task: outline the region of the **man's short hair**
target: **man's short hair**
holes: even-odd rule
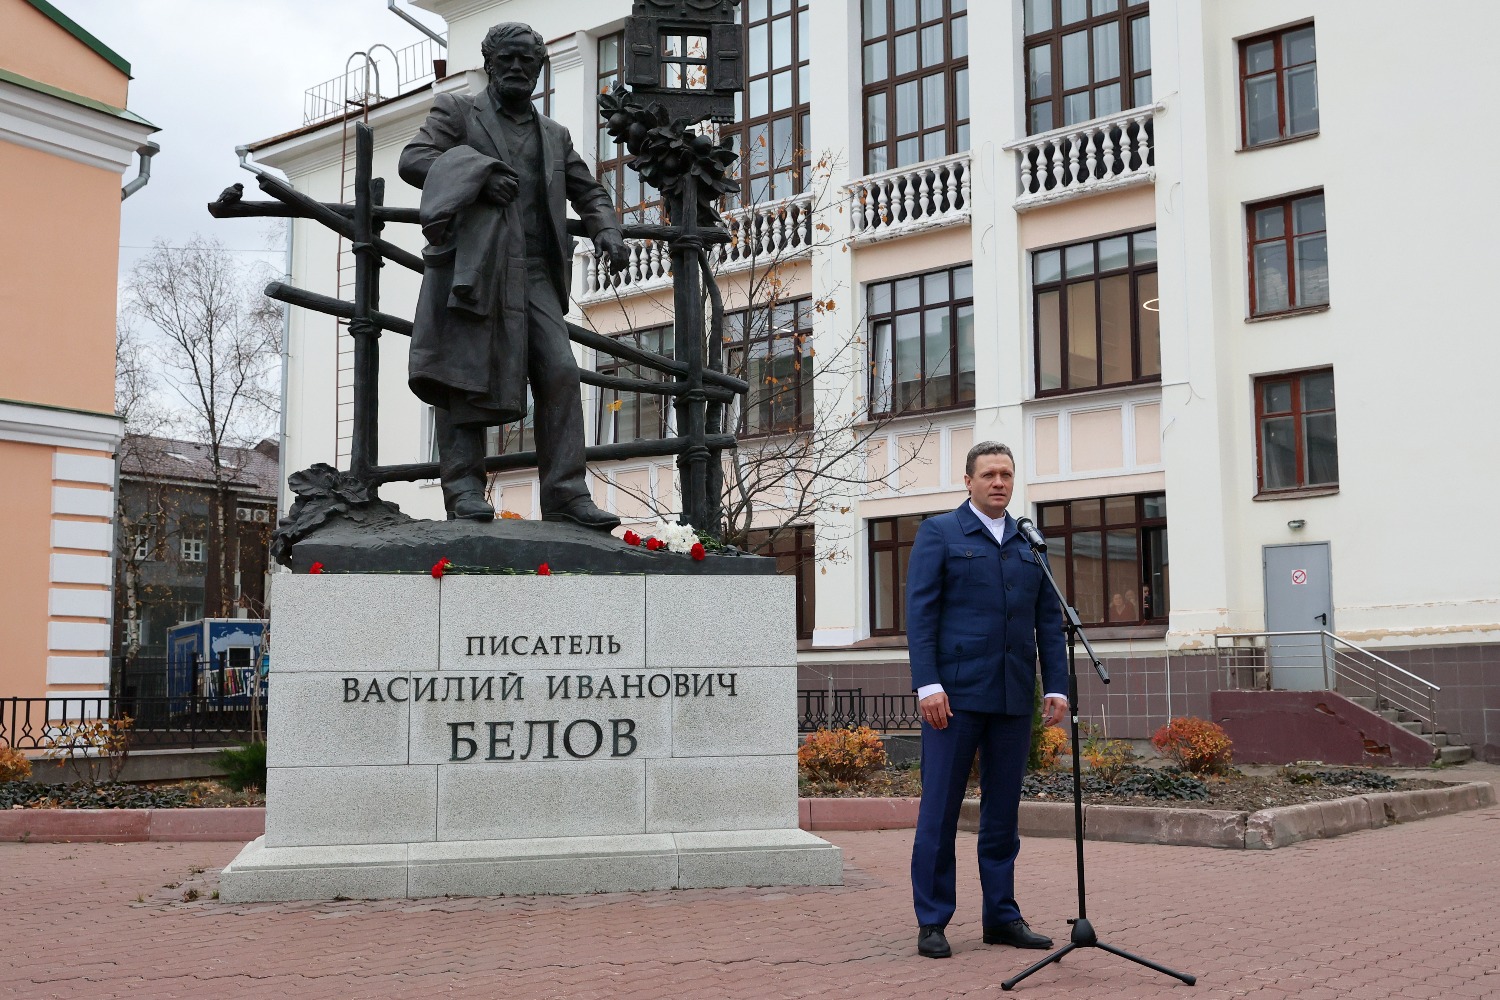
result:
[[[1010,458],[1014,466],[1015,458],[1010,447],[1002,443],[994,441],[984,441],[976,444],[967,452],[965,472],[966,476],[973,476],[978,457],[989,455],[1002,455]]]
[[[548,58],[547,46],[542,36],[528,25],[518,22],[505,22],[492,27],[487,33],[481,44],[481,54],[484,65],[487,67],[503,42],[517,38],[528,38],[536,46],[538,58],[544,61]]]

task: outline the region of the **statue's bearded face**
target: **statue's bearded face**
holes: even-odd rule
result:
[[[529,98],[534,90],[542,69],[543,62],[537,47],[530,39],[518,37],[504,40],[485,65],[491,88],[495,89],[503,99],[511,102]]]

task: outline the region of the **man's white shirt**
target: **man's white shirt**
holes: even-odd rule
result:
[[[1003,543],[1004,538],[1005,520],[1004,514],[998,519],[988,517],[973,504],[972,499],[967,503],[971,511],[990,532],[995,539],[997,543]],[[935,694],[944,693],[944,688],[939,682],[919,687],[916,692],[919,702]],[[1044,697],[1061,699],[1066,706],[1067,698],[1062,694],[1047,693]]]

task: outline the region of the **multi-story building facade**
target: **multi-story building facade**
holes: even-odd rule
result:
[[[25,697],[104,695],[109,679],[115,456],[123,427],[115,412],[114,380],[117,267],[122,197],[145,181],[121,181],[155,127],[126,108],[130,66],[122,57],[45,0],[0,0],[0,220],[0,356],[0,522],[6,538],[7,570],[0,582],[0,695]]]
[[[131,435],[122,446],[116,564],[114,649],[117,661],[164,660],[167,654],[167,632],[175,624],[206,618],[265,618],[271,535],[275,525],[279,470],[277,441],[266,439],[252,448],[223,446],[220,471],[215,472],[209,447],[192,441]],[[214,516],[223,486],[225,517]]]
[[[770,545],[797,576],[803,688],[908,692],[903,613],[905,560],[919,520],[963,501],[963,456],[975,441],[1005,440],[1020,459],[1012,513],[1034,517],[1051,539],[1051,560],[1115,679],[1107,689],[1083,673],[1083,710],[1115,736],[1143,738],[1173,715],[1208,714],[1209,694],[1230,680],[1215,651],[1232,633],[1333,632],[1311,641],[1358,659],[1376,653],[1405,685],[1435,684],[1438,723],[1491,757],[1500,757],[1499,536],[1482,528],[1500,408],[1486,384],[1500,351],[1481,331],[1482,249],[1500,219],[1494,200],[1437,176],[1438,149],[1496,150],[1491,132],[1467,127],[1483,25],[1500,26],[1500,13],[1475,0],[1417,16],[1390,0],[1356,5],[1314,0],[1230,4],[1180,0],[746,0],[746,91],[736,125],[721,130],[742,153],[743,196],[728,217],[741,237],[716,258],[730,314],[748,318],[725,347],[756,385],[741,417],[742,455],[826,422],[858,446],[834,465],[849,487],[806,511]],[[479,40],[495,21],[528,20],[551,42],[537,104],[566,125],[632,220],[650,220],[656,208],[598,123],[593,98],[619,78],[625,0],[423,1],[448,22],[447,75],[369,106],[388,203],[416,205],[417,192],[396,181],[395,159],[439,91],[481,88]],[[289,333],[287,467],[348,455],[349,337],[330,318],[294,312]],[[580,250],[573,320],[654,346],[670,341],[670,278],[660,249],[640,243],[628,275],[607,276]],[[255,153],[317,198],[337,200],[348,172],[348,124],[332,120],[255,144]],[[404,388],[403,346],[386,337],[380,460],[407,463],[430,457],[430,418]],[[671,462],[644,460],[593,468],[595,495],[636,525],[675,503]],[[665,434],[671,419],[655,401],[585,393],[593,442]],[[295,283],[332,292],[349,251],[317,226],[296,224],[291,233]],[[518,473],[496,481],[498,505],[535,516],[535,481]],[[433,483],[385,488],[413,515],[441,516]],[[389,268],[382,309],[409,314],[418,282]],[[1288,654],[1257,683],[1318,687]],[[755,523],[761,541],[790,503],[769,492]],[[580,365],[610,366],[580,350]]]

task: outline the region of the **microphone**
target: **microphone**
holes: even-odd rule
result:
[[[1048,546],[1046,541],[1035,526],[1031,519],[1023,517],[1017,520],[1018,531],[1026,542],[1036,550],[1045,552]]]

